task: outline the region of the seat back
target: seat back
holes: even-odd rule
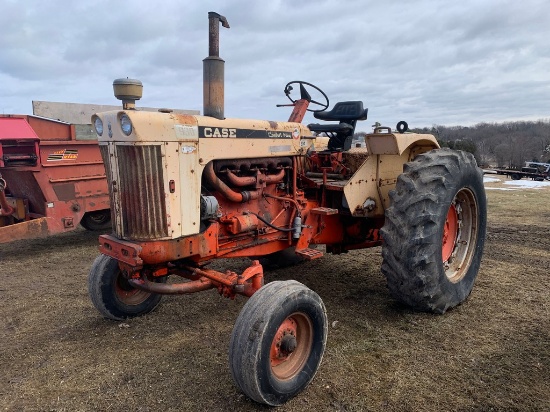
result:
[[[367,119],[368,109],[363,109],[363,102],[359,101],[348,101],[346,102],[339,102],[329,111],[314,112],[314,117],[321,120],[332,121],[338,121],[339,125],[331,124],[309,124],[311,131],[324,132],[329,136],[329,141],[328,146],[329,150],[343,150],[345,151],[350,149],[357,121]]]
[[[340,102],[336,103],[332,110],[328,111],[314,112],[314,117],[321,120],[332,121],[337,121],[349,123],[352,121],[363,120],[367,120],[368,109],[364,110],[362,101],[348,101],[346,102]]]

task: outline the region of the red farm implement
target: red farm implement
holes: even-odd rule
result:
[[[90,230],[110,228],[110,215],[107,182],[104,167],[96,140],[78,136],[74,125],[56,120],[28,115],[0,115],[0,243],[23,239],[37,238],[73,230],[80,224]]]

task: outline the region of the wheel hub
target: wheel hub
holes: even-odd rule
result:
[[[148,298],[150,295],[150,293],[134,288],[120,272],[115,281],[114,286],[115,296],[122,302],[127,305],[138,305]]]
[[[478,205],[474,196],[470,189],[464,188],[457,193],[449,209],[446,219],[443,231],[442,244],[442,257],[445,273],[449,281],[455,283],[460,281],[466,274],[475,253],[475,246],[479,222],[477,216]]]
[[[296,312],[284,320],[277,330],[271,344],[270,353],[270,363],[273,374],[279,379],[285,380],[290,379],[300,371],[307,360],[309,356],[313,342],[313,327],[311,321],[308,316],[300,312]]]
[[[271,362],[272,366],[278,365],[286,360],[294,351],[298,343],[296,338],[297,328],[296,322],[290,316],[281,324],[276,333],[271,348]]]
[[[283,336],[280,346],[281,353],[287,355],[291,354],[295,350],[297,345],[297,341],[294,335],[290,334],[286,334],[288,335]]]

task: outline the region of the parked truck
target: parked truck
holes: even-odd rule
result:
[[[149,313],[158,305],[163,294],[184,294],[214,289],[229,299],[241,295],[249,297],[235,323],[229,344],[229,368],[237,386],[249,397],[263,404],[280,405],[303,390],[312,380],[322,360],[327,338],[327,313],[320,296],[297,280],[264,282],[262,258],[279,262],[321,258],[325,252],[316,245],[326,245],[326,254],[344,253],[363,248],[382,246],[382,270],[393,297],[418,310],[442,313],[464,301],[470,294],[480,267],[486,228],[486,201],[481,172],[471,154],[440,148],[432,135],[407,133],[403,122],[397,131],[381,126],[365,136],[366,148],[350,148],[357,123],[366,120],[368,113],[361,100],[339,101],[331,109],[328,97],[320,88],[303,81],[290,81],[283,89],[293,111],[287,121],[247,120],[224,117],[223,61],[219,56],[219,24],[229,28],[226,18],[212,11],[209,15],[210,54],[204,61],[204,116],[144,112],[135,107],[143,88],[138,80],[118,79],[113,82],[115,96],[122,100],[122,108],[92,116],[107,173],[113,216],[113,234],[99,236],[100,253],[89,270],[88,285],[90,298],[100,314],[109,319],[120,320]],[[251,265],[241,273],[215,270],[208,265],[218,258],[251,258]],[[320,123],[301,124],[306,111],[312,111]],[[328,135],[328,145],[319,145],[318,134]],[[180,280],[168,283],[169,275]]]

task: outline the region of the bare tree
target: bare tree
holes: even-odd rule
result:
[[[432,133],[442,146],[455,147],[454,141],[473,141],[477,148],[477,158],[481,164],[497,163],[499,167],[508,167],[521,168],[525,161],[550,161],[550,119],[535,121],[522,121],[499,123],[480,123],[473,126],[446,126],[433,124],[431,128],[427,127],[412,130],[421,133]]]

